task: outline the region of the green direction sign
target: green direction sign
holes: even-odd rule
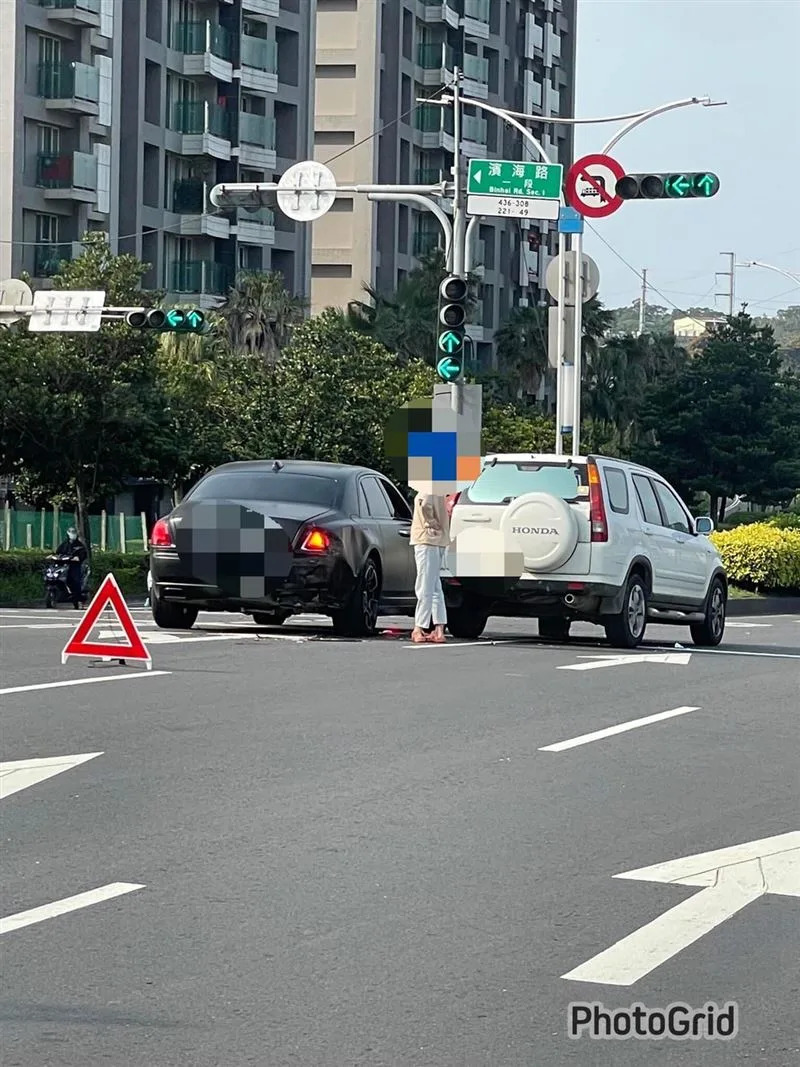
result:
[[[454,381],[458,378],[461,372],[461,364],[459,360],[455,359],[450,356],[447,356],[437,362],[437,372],[442,379],[446,382]]]
[[[460,351],[463,346],[463,338],[456,332],[449,330],[440,334],[438,340],[438,346],[439,350],[449,355],[453,355]]]
[[[502,160],[481,160],[471,159],[469,165],[467,191],[469,195],[490,195],[560,199],[563,179],[563,166],[559,164],[522,163]]]

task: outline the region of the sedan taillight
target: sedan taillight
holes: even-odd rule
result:
[[[159,519],[154,525],[150,535],[150,546],[156,548],[174,548],[175,545],[169,524],[166,519]]]
[[[330,549],[332,542],[332,538],[324,529],[313,527],[306,531],[302,538],[300,545],[300,551],[316,554],[323,554]]]

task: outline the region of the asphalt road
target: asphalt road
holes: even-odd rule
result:
[[[736,619],[717,653],[694,650],[684,630],[651,627],[647,647],[622,660],[586,626],[567,647],[531,639],[536,624],[495,621],[481,642],[414,647],[398,632],[366,642],[337,640],[315,619],[262,633],[230,616],[208,617],[189,633],[150,642],[154,671],[59,658],[77,613],[7,609],[0,617],[0,800],[2,824],[0,987],[2,1067],[290,1067],[556,1067],[567,1064],[637,1067],[656,1052],[664,1064],[800,1064],[800,836],[630,881],[614,875],[800,831],[800,616]],[[738,1034],[729,1041],[570,1040],[566,1031],[570,1002],[600,1002],[609,1010],[641,1003],[652,1009],[737,1002]],[[37,768],[8,768],[17,761],[82,755],[92,757],[26,787]],[[676,714],[592,739],[586,736],[668,711]],[[92,678],[93,683],[31,688]]]

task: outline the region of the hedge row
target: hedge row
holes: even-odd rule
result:
[[[789,511],[766,516],[762,513],[737,513],[724,520],[721,525],[721,530],[729,530],[746,525],[765,524],[782,529],[800,529],[800,512],[794,511]]]
[[[730,580],[733,584],[757,591],[800,592],[800,529],[782,529],[776,525],[765,522],[740,526],[733,530],[716,532],[710,536],[722,558]]]
[[[47,553],[37,550],[21,550],[0,552],[0,604],[8,605],[33,603],[44,600],[42,568]],[[92,553],[90,588],[95,591],[105,576],[112,571],[125,596],[145,596],[149,556],[143,553],[138,554],[96,551]]]

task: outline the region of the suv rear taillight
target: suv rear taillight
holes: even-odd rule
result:
[[[325,530],[315,527],[311,527],[302,535],[299,548],[300,551],[316,554],[323,554],[330,549],[332,542],[332,538]]]
[[[446,508],[448,517],[451,517],[454,508],[462,492],[457,492],[457,493],[448,495],[446,498]]]
[[[174,548],[175,545],[169,524],[166,519],[159,519],[154,525],[150,535],[150,546],[156,548]]]
[[[599,472],[595,463],[589,462],[587,466],[589,485],[589,493],[591,536],[591,542],[608,542],[608,527],[604,500]]]

